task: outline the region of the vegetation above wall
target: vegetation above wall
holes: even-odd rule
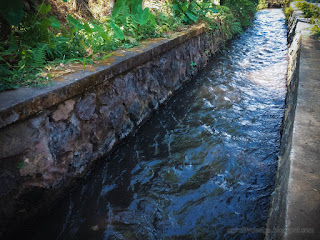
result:
[[[206,22],[209,29],[220,29],[230,37],[241,32],[243,27],[250,25],[250,19],[253,15],[259,0],[229,0],[223,1],[223,6],[217,6],[210,0],[186,0],[146,1],[147,7],[143,8],[143,0],[117,0],[113,8],[104,1],[100,0],[93,1],[85,0],[12,0],[10,1],[1,1],[0,12],[0,30],[1,34],[0,53],[0,91],[17,88],[21,86],[40,86],[48,84],[59,74],[67,73],[71,64],[77,64],[78,69],[85,69],[88,65],[107,58],[115,50],[121,48],[128,48],[139,45],[139,41],[149,38],[169,36],[172,31],[177,31],[199,22]],[[227,25],[222,25],[218,22],[223,19]]]
[[[315,4],[304,1],[305,0],[301,1],[299,1],[301,0],[297,1],[297,5],[296,5],[299,9],[303,11],[305,17],[311,19],[311,23],[313,24],[312,29],[313,32],[316,38],[320,38],[320,8],[316,5]],[[320,2],[318,1],[313,1],[316,2]]]

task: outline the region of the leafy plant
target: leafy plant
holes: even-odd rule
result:
[[[156,24],[154,15],[149,11],[149,8],[142,8],[142,0],[134,0],[130,1],[122,0],[118,0],[115,4],[112,12],[112,16],[110,21],[110,25],[113,30],[115,36],[120,42],[125,41],[134,42],[145,38],[150,37],[155,33],[155,28]]]
[[[245,27],[251,25],[251,19],[253,16],[256,10],[257,4],[259,2],[252,0],[227,0],[224,5],[228,7],[232,12],[232,13],[237,20],[238,21],[239,21],[242,27]]]
[[[266,0],[260,0],[258,5],[257,8],[259,10],[263,9],[268,7],[268,3],[267,5]]]
[[[214,5],[210,0],[197,1],[195,0],[173,0],[172,3],[172,8],[174,12],[175,16],[181,18],[184,23],[189,25],[198,21],[198,19],[206,17],[207,13],[212,12],[212,13],[216,13],[217,11]]]
[[[318,38],[320,37],[320,8],[317,6],[311,3],[309,3],[305,1],[298,1],[297,6],[297,7],[303,11],[306,18],[311,18],[312,25],[313,23],[312,30],[313,32],[315,37]]]
[[[47,5],[43,2],[36,8],[36,14],[32,15],[24,15],[23,22],[22,24],[20,18],[15,22],[10,19],[11,13],[6,20],[12,24],[11,37],[0,43],[1,50],[0,57],[1,70],[2,74],[0,76],[0,91],[7,89],[16,88],[20,85],[36,85],[40,84],[41,77],[39,77],[39,72],[46,62],[47,55],[54,55],[55,51],[54,47],[52,44],[52,39],[55,35],[49,29],[54,27],[56,29],[60,28],[58,21],[54,16],[48,17],[48,14],[51,9],[51,4]],[[19,7],[16,13],[20,16],[21,9]]]
[[[70,62],[81,63],[84,69],[98,59],[105,59],[114,50],[118,48],[128,48],[139,44],[140,40],[152,37],[162,36],[172,30],[176,30],[186,24],[191,24],[203,19],[213,29],[218,29],[226,33],[229,38],[234,34],[242,32],[242,27],[249,24],[250,17],[254,11],[253,7],[255,0],[226,0],[226,6],[215,6],[211,0],[176,0],[168,1],[166,7],[156,10],[142,7],[142,0],[117,0],[111,16],[105,17],[103,21],[92,19],[88,20],[78,19],[77,14],[68,14],[65,20],[59,21],[52,10],[52,6],[43,0],[39,3],[33,0],[29,0],[30,9],[24,10],[23,0],[13,0],[9,1],[0,1],[0,14],[5,21],[2,21],[1,29],[2,33],[0,44],[0,91],[17,88],[21,86],[40,86],[51,83],[50,79],[54,74],[43,72],[52,70],[58,65],[66,66]],[[195,67],[193,62],[190,67]]]
[[[228,7],[224,6],[218,6],[217,9],[219,13],[219,18],[223,19],[222,20],[222,24],[220,25],[219,23],[219,28],[220,28],[222,33],[226,34],[229,40],[233,35],[241,33],[243,31],[242,28],[240,21],[237,20],[230,9]]]
[[[195,1],[191,0],[192,1],[183,0],[181,1],[177,0],[173,0],[172,3],[172,7],[174,11],[175,15],[181,18],[185,24],[191,24],[197,21],[198,19],[197,15],[196,8],[197,5]]]
[[[312,30],[314,33],[316,38],[320,38],[320,19],[314,19],[313,22],[314,26],[313,24]]]
[[[192,70],[195,70],[195,67],[198,65],[192,61],[191,60],[190,66]]]

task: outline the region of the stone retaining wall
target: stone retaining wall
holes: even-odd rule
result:
[[[285,103],[286,105],[285,113],[282,124],[281,133],[281,142],[278,160],[278,167],[274,192],[273,193],[267,226],[266,235],[266,239],[283,239],[286,229],[286,219],[287,195],[290,167],[290,160],[289,156],[291,151],[292,138],[296,107],[297,103],[297,97],[299,81],[299,75],[300,53],[302,34],[295,32],[297,21],[294,14],[288,24],[288,36],[289,42],[288,59],[287,82],[287,91]]]
[[[53,86],[40,89],[32,89],[28,88],[0,93],[0,207],[0,239],[7,230],[9,226],[16,227],[13,223],[21,222],[54,200],[58,192],[65,187],[70,185],[71,181],[83,176],[88,170],[94,161],[100,158],[110,151],[131,133],[177,90],[206,64],[210,55],[215,53],[228,38],[220,31],[208,32],[202,24],[178,34],[170,39],[163,39],[151,40],[142,47],[125,52],[119,51],[105,61],[105,65],[97,66],[95,72],[81,71],[64,77],[59,81],[55,82]]]

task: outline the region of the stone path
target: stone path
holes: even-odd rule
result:
[[[298,94],[296,113],[294,124],[292,147],[290,158],[290,174],[289,178],[286,226],[285,239],[292,240],[299,239],[320,239],[320,40],[314,40],[310,35],[309,24],[305,22],[299,22],[297,26],[297,31],[301,31],[302,37]]]

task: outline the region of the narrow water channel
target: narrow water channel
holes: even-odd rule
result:
[[[271,9],[258,12],[252,26],[212,61],[207,68],[162,108],[153,118],[140,128],[137,134],[120,147],[86,177],[84,182],[51,210],[49,216],[35,227],[32,239],[92,239],[96,240],[109,239],[263,239],[264,233],[275,177],[280,136],[280,129],[284,108],[287,45],[285,19],[281,9]]]

